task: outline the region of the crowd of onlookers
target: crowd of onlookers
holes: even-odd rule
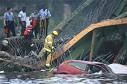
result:
[[[47,36],[48,30],[49,19],[51,16],[51,15],[50,11],[46,8],[44,7],[37,12],[33,11],[29,17],[27,14],[26,7],[23,7],[18,14],[16,18],[15,15],[13,12],[13,8],[9,8],[9,6],[4,14],[4,32],[6,33],[7,37],[14,36],[16,36],[17,33],[20,29],[20,35],[26,37],[24,38],[29,38],[33,37],[37,38],[37,37],[41,38],[42,36],[45,37]],[[17,30],[16,28],[17,24],[21,25],[19,26],[18,26]],[[14,20],[18,19],[18,23]]]

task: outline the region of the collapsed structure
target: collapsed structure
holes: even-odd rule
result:
[[[50,61],[53,61],[60,57],[61,56],[69,49],[72,47],[86,35],[90,32],[96,29],[101,28],[107,27],[110,26],[123,25],[127,24],[127,18],[122,18],[124,19],[116,19],[104,21],[94,24],[92,24],[86,28],[85,27],[83,31],[82,31],[70,40],[60,48],[59,48],[53,53],[52,58],[54,58]],[[31,58],[29,55],[25,57],[26,56],[18,58],[18,56],[13,56],[8,53],[4,51],[1,51],[0,54],[1,59],[0,60],[7,62],[16,64],[21,66],[28,67],[34,69],[42,69],[40,68],[44,67],[45,63],[45,60],[38,60],[38,61],[34,59],[35,58],[31,56]],[[8,49],[12,49],[13,48],[9,48],[11,46],[9,43],[10,42],[12,41],[9,39],[5,39],[8,41],[8,44],[4,47],[8,47],[8,48]],[[18,42],[16,41],[14,41],[15,40],[19,38],[17,38],[13,39],[13,40],[13,45],[14,43],[14,42]],[[41,44],[41,41],[40,43],[36,43],[40,41],[36,41],[35,44],[38,45],[36,44]],[[30,46],[28,44],[28,47],[26,46],[25,46],[22,48],[28,48]],[[13,52],[12,54],[17,54],[17,52]],[[25,52],[24,50],[23,52]],[[32,53],[31,51],[30,53]]]
[[[126,18],[120,19],[116,19],[106,20],[108,19],[117,17],[120,18],[124,17],[126,16],[126,12],[125,15],[123,12],[121,15],[121,12],[126,4],[123,4],[127,1],[126,0],[122,0],[116,1],[117,0],[112,0],[112,2],[109,0],[95,0],[97,1],[91,0],[86,0],[73,12],[71,17],[62,21],[61,22],[55,29],[59,28],[63,29],[63,31],[60,36],[62,36],[61,37],[69,34],[70,38],[65,42],[61,43],[63,44],[59,46],[58,47],[52,56],[52,61],[55,61],[56,64],[58,58],[59,62],[60,62],[66,59],[81,59],[85,60],[85,56],[88,61],[89,56],[90,56],[90,60],[93,60],[94,57],[98,57],[93,53],[96,48],[97,47],[94,47],[95,43],[96,31],[93,30],[97,29],[98,31],[98,36],[102,36],[104,33],[101,32],[104,30],[99,30],[100,29],[105,29],[105,27],[112,27],[109,29],[115,28],[115,29],[119,28],[115,26],[120,25],[125,25],[127,24],[127,20]],[[43,67],[45,63],[45,60],[37,60],[33,57],[35,56],[31,56],[32,51],[39,53],[41,48],[43,47],[42,41],[40,40],[34,40],[30,41],[22,38],[22,37],[16,37],[12,38],[8,38],[4,39],[7,40],[8,44],[8,46],[3,48],[2,46],[0,54],[0,60],[10,63],[11,63],[22,66],[27,67],[34,69],[39,69]],[[67,28],[70,26],[66,26],[72,23],[74,24],[76,20],[82,11],[85,18],[82,20],[82,23],[76,23],[77,26],[77,24],[81,25],[80,27],[73,29]],[[86,38],[88,38],[91,31],[94,31],[93,36],[91,41],[91,39],[87,39],[87,42],[85,42]],[[119,53],[112,55],[112,51],[111,54],[108,54],[109,52],[104,55],[103,56],[103,57],[107,56],[114,57],[119,54]],[[100,46],[102,41],[102,40],[99,39],[97,46]],[[122,49],[124,49],[120,47],[118,50],[118,52],[122,53]],[[35,45],[35,46],[31,48],[29,44],[34,43]],[[117,62],[117,59],[115,59],[113,60]],[[100,53],[96,55],[101,55]],[[122,5],[121,6],[121,7],[118,6]],[[73,32],[68,32],[71,31]],[[99,48],[98,51],[99,53]],[[103,7],[102,5],[103,3]],[[91,43],[92,41],[92,45]],[[76,50],[77,48],[77,52]],[[71,52],[71,56],[70,54]]]

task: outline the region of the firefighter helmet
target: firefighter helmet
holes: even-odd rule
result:
[[[52,35],[58,36],[58,32],[56,31],[51,32],[54,34]]]

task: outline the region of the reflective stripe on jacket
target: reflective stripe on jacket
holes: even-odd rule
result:
[[[54,39],[51,33],[50,35],[49,35],[45,38],[44,49],[45,50],[49,52],[51,52],[53,47],[54,47]]]

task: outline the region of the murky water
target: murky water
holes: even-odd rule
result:
[[[85,75],[87,76],[81,75],[61,75],[59,74],[55,75],[51,73],[45,72],[31,72],[29,73],[4,73],[0,74],[0,84],[127,84],[127,75],[113,75],[109,74],[103,75],[95,74],[97,75],[93,74],[95,75]]]

